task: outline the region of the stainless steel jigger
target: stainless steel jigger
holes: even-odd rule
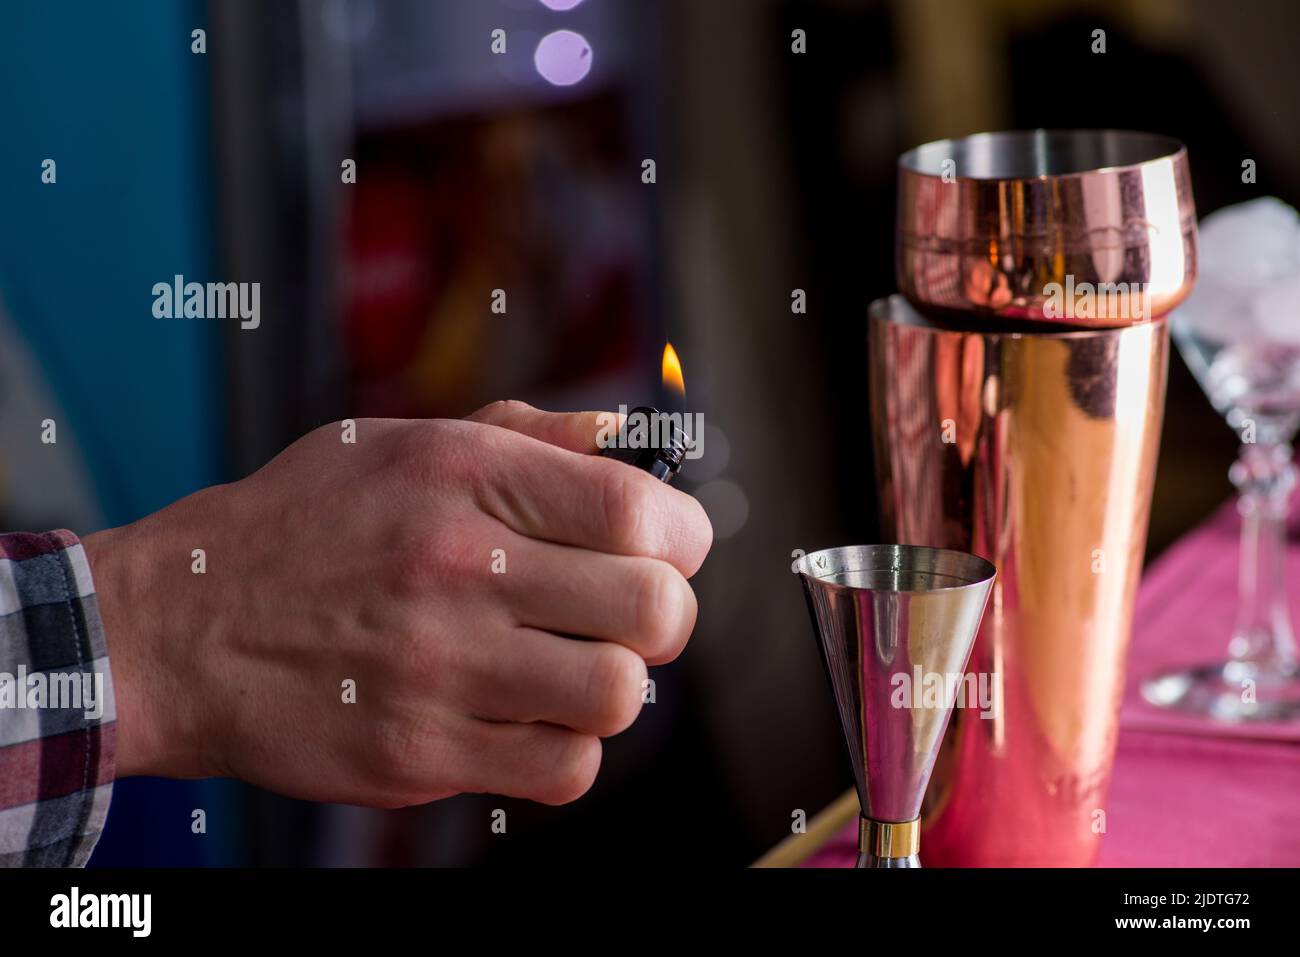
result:
[[[922,800],[955,699],[979,683],[965,678],[965,668],[995,576],[995,566],[979,557],[957,551],[905,545],[869,545],[829,549],[805,555],[797,565],[841,722],[861,804],[858,868],[919,867],[919,817]]]

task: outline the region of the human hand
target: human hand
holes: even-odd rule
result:
[[[489,405],[466,420],[358,420],[355,444],[344,443],[339,423],[314,430],[243,481],[202,490],[139,522],[84,538],[104,624],[117,698],[118,773],[182,777],[231,776],[297,798],[388,807],[416,804],[461,792],[491,792],[556,804],[574,800],[591,787],[601,759],[601,740],[630,726],[640,710],[647,665],[670,661],[682,651],[694,625],[697,603],[686,580],[698,570],[712,542],[709,521],[696,500],[626,465],[596,455],[597,414],[549,414],[513,402]],[[355,703],[345,703],[344,682],[355,681]],[[194,549],[203,549],[204,573],[195,573]]]

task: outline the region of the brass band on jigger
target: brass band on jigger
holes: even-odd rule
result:
[[[886,822],[874,820],[863,816],[860,820],[859,833],[859,850],[863,853],[879,858],[907,858],[919,853],[920,818],[905,822]]]

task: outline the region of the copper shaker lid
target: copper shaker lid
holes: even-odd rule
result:
[[[1196,277],[1196,219],[1185,147],[1176,140],[1155,134],[1112,130],[1037,130],[979,134],[924,144],[900,156],[895,270],[900,291],[919,309],[957,310],[972,319],[985,316],[1079,327],[1111,327],[1146,321],[1170,311],[1190,293]]]

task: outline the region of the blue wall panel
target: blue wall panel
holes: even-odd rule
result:
[[[208,62],[190,51],[190,30],[206,26],[204,6],[197,2],[72,3],[50,1],[0,6],[0,297],[34,352],[68,420],[90,468],[106,522],[126,523],[223,477],[223,400],[217,327],[207,320],[159,320],[152,315],[152,285],[180,273],[203,282],[216,277]],[[238,859],[236,808],[232,786],[141,780],[118,783],[107,832],[93,860],[98,864],[220,863]],[[211,831],[205,837],[190,834],[190,810],[206,807]],[[57,184],[41,183],[41,162],[48,157],[57,161]]]

